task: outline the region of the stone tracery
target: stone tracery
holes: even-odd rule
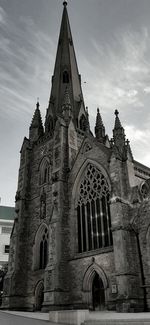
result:
[[[79,189],[78,204],[77,208],[78,228],[78,248],[79,252],[89,251],[95,249],[110,246],[112,245],[111,222],[110,218],[109,199],[109,187],[106,179],[97,167],[89,163],[85,172]]]

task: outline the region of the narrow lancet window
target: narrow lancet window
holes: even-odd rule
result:
[[[39,181],[39,185],[41,185],[45,183],[48,183],[49,181],[50,168],[50,164],[47,159],[44,158],[40,165],[40,169],[39,172],[40,170]]]
[[[112,245],[111,220],[110,216],[109,199],[109,187],[106,179],[98,168],[91,164],[89,164],[85,172],[84,177],[80,185],[77,209],[78,233],[78,250],[80,253],[83,252],[97,249],[110,246]]]
[[[86,129],[86,119],[84,115],[82,115],[80,119],[79,125],[80,123],[80,129],[83,131],[87,130]]]
[[[63,83],[69,83],[69,75],[67,71],[65,70],[63,73]]]
[[[44,269],[46,267],[48,258],[48,232],[46,227],[40,243],[40,253],[39,251],[40,255],[39,264],[39,269]]]

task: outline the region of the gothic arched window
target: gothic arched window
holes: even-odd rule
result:
[[[69,83],[69,75],[67,71],[65,70],[63,73],[63,83]]]
[[[50,165],[49,161],[45,158],[44,157],[40,165],[40,170],[39,181],[40,185],[41,185],[48,182],[49,181]]]
[[[46,267],[48,260],[48,243],[49,237],[48,228],[46,224],[44,223],[42,223],[38,229],[35,237],[35,241],[33,249],[33,268],[34,270],[43,269]]]
[[[53,120],[51,116],[48,121],[47,128],[48,133],[50,133],[50,135],[54,135],[53,134],[54,129]]]
[[[84,131],[86,130],[86,119],[84,115],[82,113],[82,115],[79,122],[80,128],[83,132]]]
[[[87,168],[84,174],[79,190],[79,195],[77,205],[78,233],[78,251],[83,252],[93,250],[100,248],[107,247],[112,245],[111,220],[110,215],[109,198],[110,196],[109,191],[109,187],[106,179],[99,169],[92,164],[88,164]]]
[[[47,264],[48,254],[48,231],[46,227],[45,230],[41,239],[40,244],[40,253],[39,251],[40,255],[39,264],[39,269],[43,269],[45,268]]]

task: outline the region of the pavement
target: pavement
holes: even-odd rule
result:
[[[35,312],[28,312],[12,311],[7,311],[1,310],[0,313],[3,313],[13,315],[25,317],[35,319],[43,320],[48,321],[49,319],[49,313]],[[1,325],[1,322],[0,324]]]
[[[119,320],[132,319],[134,320],[139,319],[149,319],[150,321],[150,312],[146,312],[132,313],[118,313],[114,311],[94,311],[89,313],[89,319],[94,320],[100,320],[98,319],[104,320],[102,319],[108,320],[112,319],[114,320],[121,319]]]
[[[56,323],[50,322],[49,319],[49,313],[35,312],[29,312],[9,311],[0,311],[0,325],[44,325],[48,324],[52,325],[56,325]],[[89,315],[89,320],[131,320],[131,319],[135,321],[138,320],[150,320],[150,312],[144,313],[120,313],[107,311],[97,312],[90,312]]]
[[[9,312],[5,311],[0,311],[0,325],[45,325],[49,324],[55,325],[51,323],[47,320],[42,320],[46,317],[43,315],[42,314],[42,318],[43,319],[37,317],[40,317],[40,315],[36,315],[36,319],[31,317],[30,313]]]

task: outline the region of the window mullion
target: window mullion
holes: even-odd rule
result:
[[[91,227],[91,235],[92,247],[92,251],[94,248],[94,243],[93,232],[93,228],[92,215],[92,205],[91,207],[92,200],[90,203],[90,213]]]
[[[101,219],[100,217],[101,223],[102,237],[102,246],[103,248],[105,244],[104,235],[104,231],[103,216],[102,201],[102,199],[100,199],[100,213]]]
[[[84,205],[85,217],[86,232],[86,249],[88,252],[89,248],[89,241],[88,230],[88,226],[87,213],[86,205]]]
[[[80,204],[80,217],[81,231],[81,249],[82,253],[84,249],[83,238],[83,228],[82,215],[82,208]]]
[[[105,203],[106,209],[107,223],[108,235],[109,245],[111,245],[111,239],[110,230],[109,219],[109,215],[108,206],[107,197],[105,197]]]
[[[96,230],[97,244],[97,248],[99,248],[99,237],[98,224],[98,216],[97,212],[96,199],[95,201],[95,212],[96,226]]]

